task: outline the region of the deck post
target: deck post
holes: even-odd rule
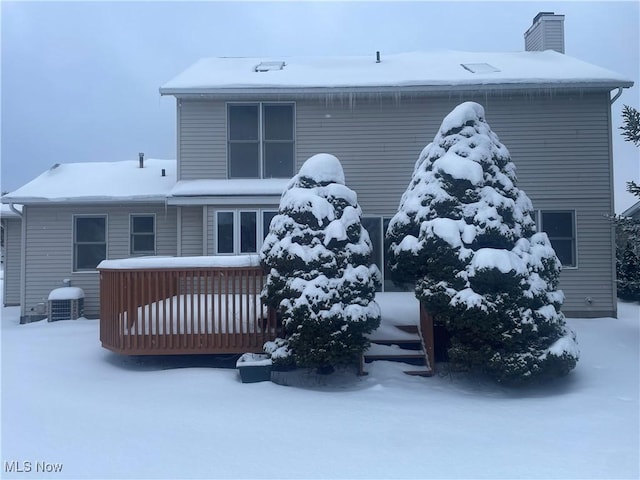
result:
[[[435,367],[434,338],[433,317],[426,309],[423,303],[420,301],[420,331],[423,342],[426,349],[428,364],[434,374],[436,370]]]

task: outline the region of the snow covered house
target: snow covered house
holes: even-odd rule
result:
[[[7,252],[7,265],[19,262],[19,283],[14,276],[5,278],[5,289],[12,292],[17,286],[19,294],[17,304],[21,304],[21,321],[26,322],[46,317],[47,300],[51,291],[65,285],[65,280],[85,291],[85,316],[96,319],[99,314],[99,277],[95,267],[105,258],[120,258],[138,255],[176,255],[176,209],[166,207],[166,198],[176,181],[174,160],[140,160],[135,161],[57,164],[24,186],[4,196],[2,200],[10,205],[24,201],[22,209],[22,256],[14,249]]]
[[[99,277],[94,267],[102,260],[141,254],[188,256],[245,254],[258,252],[285,185],[306,159],[319,152],[329,152],[341,160],[348,184],[356,192],[375,251],[375,260],[384,273],[384,232],[389,219],[395,214],[420,152],[433,137],[445,115],[461,102],[474,100],[484,106],[489,123],[510,151],[518,170],[519,184],[534,202],[539,228],[547,232],[564,266],[560,284],[566,295],[564,311],[569,316],[616,316],[614,233],[607,216],[613,212],[611,103],[634,83],[618,74],[564,55],[563,16],[542,12],[525,35],[526,51],[502,53],[445,51],[392,54],[373,52],[369,56],[318,58],[204,58],[159,88],[161,95],[175,96],[177,112],[177,162],[147,160],[140,170],[136,161],[113,164],[60,165],[3,198],[3,203],[23,203],[23,248],[20,302],[24,320],[37,316],[48,292],[67,278],[86,292],[85,309],[87,317],[99,316]],[[391,282],[384,281],[384,290],[395,289]],[[82,174],[83,182],[72,181]]]

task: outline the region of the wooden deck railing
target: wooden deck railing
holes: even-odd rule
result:
[[[255,258],[248,257],[247,262],[225,262],[212,257],[203,262],[203,256],[181,259],[173,259],[169,262],[158,259],[137,259],[106,261],[100,265],[100,337],[103,347],[118,353],[138,355],[185,354],[222,354],[253,352],[261,352],[264,343],[275,338],[279,332],[275,314],[261,304],[260,295],[265,277]]]

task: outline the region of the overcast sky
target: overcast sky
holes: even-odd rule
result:
[[[552,11],[565,15],[565,40],[566,54],[617,72],[636,82],[613,105],[616,208],[617,213],[636,202],[624,189],[626,181],[640,178],[639,150],[622,140],[619,134],[621,105],[639,106],[639,49],[640,3],[636,1],[618,2],[285,2],[278,3],[168,2],[85,2],[45,3],[1,1],[1,185],[2,191],[14,190],[57,163],[136,159],[139,151],[155,158],[176,158],[175,103],[173,97],[159,97],[158,88],[200,58],[209,56],[374,55],[375,51],[394,53],[420,50],[524,51],[523,34],[538,11]]]

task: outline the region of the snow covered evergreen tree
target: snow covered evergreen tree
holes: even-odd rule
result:
[[[466,101],[445,117],[433,141],[420,155],[411,181],[401,200],[399,210],[390,223],[386,237],[392,274],[398,282],[415,283],[416,296],[451,335],[450,362],[455,369],[482,369],[500,382],[515,384],[541,378],[565,375],[575,367],[579,354],[574,333],[568,329],[560,309],[565,296],[558,288],[560,264],[546,234],[536,232],[531,201],[516,185],[515,167],[508,152],[486,122],[483,106]]]
[[[376,289],[380,281],[380,271],[371,261],[372,247],[367,231],[361,225],[361,212],[355,192],[346,186],[342,166],[337,158],[328,154],[318,154],[308,159],[288,185],[282,196],[278,214],[272,221],[261,252],[261,260],[269,272],[262,298],[264,303],[276,309],[283,322],[285,337],[265,346],[277,363],[292,357],[297,366],[317,369],[321,372],[331,372],[335,366],[354,364],[369,344],[366,335],[379,327],[380,309],[374,299]]]

